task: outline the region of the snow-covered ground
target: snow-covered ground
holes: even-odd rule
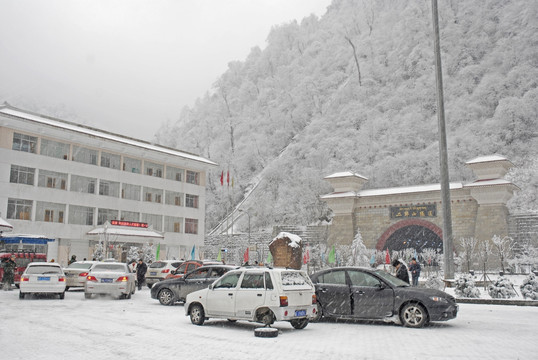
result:
[[[311,323],[303,330],[295,330],[287,323],[275,323],[281,334],[275,338],[256,338],[253,331],[259,324],[244,322],[230,323],[225,320],[209,320],[202,326],[194,326],[184,314],[183,304],[167,307],[150,298],[149,289],[145,288],[128,300],[116,300],[108,298],[85,299],[82,291],[69,291],[63,300],[42,298],[19,300],[17,291],[0,291],[0,350],[4,359],[142,359],[163,358],[236,360],[253,359],[369,359],[535,359],[538,352],[537,332],[538,328],[538,307],[461,304],[459,318],[420,329],[411,329],[384,323],[346,322],[329,322]]]

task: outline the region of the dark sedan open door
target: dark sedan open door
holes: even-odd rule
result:
[[[369,273],[358,270],[348,270],[348,274],[351,284],[350,289],[351,293],[352,311],[352,315],[357,318],[374,319],[383,318],[392,315],[394,300],[394,291],[380,280]]]
[[[334,270],[320,275],[317,279],[315,286],[316,288],[316,295],[323,308],[325,315],[331,315],[336,317],[341,316],[347,317],[351,315],[350,288],[346,281],[346,274],[345,270],[334,269]]]

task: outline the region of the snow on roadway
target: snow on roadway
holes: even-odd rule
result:
[[[254,338],[254,330],[259,324],[244,322],[230,323],[225,320],[209,320],[202,326],[194,326],[184,314],[183,305],[163,306],[151,298],[145,287],[129,300],[116,300],[109,298],[84,299],[83,291],[68,291],[64,300],[43,298],[19,300],[17,291],[0,291],[0,350],[6,359],[117,359],[136,358],[140,359],[165,358],[236,360],[273,358],[278,360],[353,359],[535,359],[538,352],[538,307],[461,304],[458,319],[435,324],[423,329],[409,329],[391,324],[358,322],[329,322],[311,323],[303,330],[294,330],[289,323],[281,322],[274,324],[281,331],[276,338]]]

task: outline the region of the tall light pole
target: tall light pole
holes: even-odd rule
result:
[[[437,0],[432,0],[432,11],[434,34],[434,46],[436,65],[436,77],[438,101],[438,110],[439,148],[442,204],[443,212],[443,241],[444,263],[444,275],[445,279],[454,279],[453,241],[451,213],[451,208],[448,167],[447,145],[445,123],[444,100],[443,92],[442,71],[440,49],[438,14]]]

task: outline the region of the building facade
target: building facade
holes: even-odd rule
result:
[[[334,188],[334,192],[321,197],[335,213],[329,229],[328,244],[350,244],[359,230],[367,248],[398,250],[412,248],[418,251],[425,248],[434,248],[442,251],[443,233],[443,216],[441,202],[441,188],[439,184],[379,189],[361,189],[368,179],[360,175],[348,172],[343,172],[330,175],[325,178]],[[450,183],[452,225],[455,249],[458,252],[458,239],[473,237],[479,240],[489,240],[495,235],[503,237],[509,235],[509,215],[506,204],[518,187],[503,178],[512,165],[505,157],[495,155],[479,157],[465,163],[474,173],[477,179],[470,183]]]
[[[178,258],[190,256],[193,247],[200,248],[204,241],[205,213],[205,190],[207,171],[218,164],[202,157],[96,129],[26,111],[5,104],[0,107],[0,214],[14,226],[14,232],[43,235],[56,240],[48,245],[48,257],[64,262],[74,253],[79,259],[91,256],[95,244],[100,238],[87,233],[114,220],[123,220],[122,224],[146,223],[150,230],[159,232],[163,237],[158,239],[161,258]],[[129,238],[130,245],[142,246],[146,243],[157,242],[152,238],[138,234]]]

